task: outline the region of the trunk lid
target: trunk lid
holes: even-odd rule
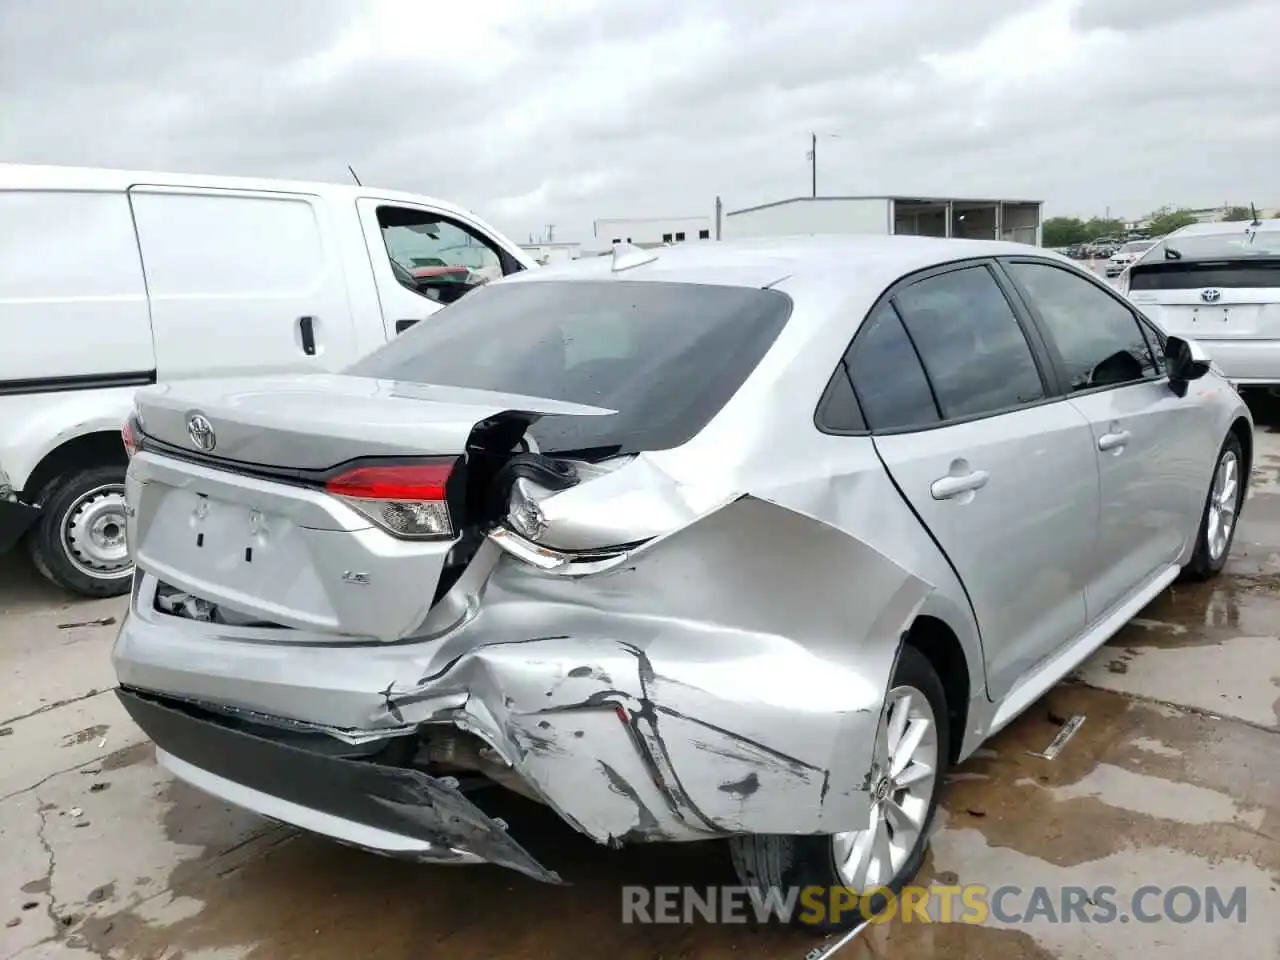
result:
[[[338,376],[306,376],[183,383],[142,391],[136,401],[143,445],[131,462],[128,481],[129,544],[140,572],[152,575],[151,611],[215,623],[222,632],[270,627],[307,632],[301,637],[282,631],[281,640],[312,642],[393,641],[416,635],[436,600],[468,564],[475,549],[475,490],[486,491],[530,423],[544,415],[609,415],[612,411],[538,398]],[[453,467],[447,499],[451,530],[429,538],[403,538],[373,519],[366,504],[326,490],[326,482],[352,465],[421,463],[428,458]],[[410,494],[386,495],[388,500],[414,499]]]
[[[178,451],[236,464],[284,468],[297,471],[324,470],[357,458],[462,454],[475,424],[505,413],[528,422],[545,415],[610,415],[614,411],[553,400],[480,390],[337,375],[304,375],[182,382],[143,389],[136,400],[142,434]],[[192,419],[201,416],[212,433],[203,447],[193,435]]]
[[[1149,263],[1140,262],[1129,268],[1128,293],[1131,300],[1170,334],[1209,340],[1280,340],[1280,257],[1249,257],[1230,260],[1156,260]]]

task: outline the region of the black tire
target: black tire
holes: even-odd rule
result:
[[[118,494],[123,497],[126,469],[125,465],[100,465],[69,472],[48,483],[37,498],[43,511],[27,537],[27,547],[36,569],[49,580],[66,590],[89,598],[102,598],[123,595],[130,590],[132,582],[132,564],[128,563],[122,570],[112,569],[94,563],[95,551],[77,550],[68,530],[71,519],[86,506],[86,498],[91,498],[90,504],[101,505],[104,498]],[[105,533],[114,535],[123,519],[112,512],[101,515]]]
[[[1216,459],[1202,511],[1195,550],[1182,572],[1183,579],[1194,582],[1208,580],[1218,575],[1226,564],[1238,525],[1248,478],[1246,474],[1247,466],[1240,441],[1234,432],[1228,432]],[[1224,462],[1229,456],[1234,457],[1236,466],[1235,508],[1231,526],[1220,555],[1215,556],[1210,544],[1211,509],[1216,491],[1218,474]]]
[[[788,836],[772,835],[735,837],[730,843],[732,860],[740,882],[763,892],[776,889],[785,897],[791,889],[821,888],[823,905],[829,908],[833,902],[833,891],[847,886],[836,868],[834,837],[821,835]],[[919,871],[923,863],[949,759],[949,729],[947,704],[944,689],[930,661],[914,647],[904,646],[889,689],[907,686],[923,694],[933,712],[937,741],[936,774],[919,838],[891,880],[882,885],[897,896]],[[825,911],[817,918],[798,899],[792,922],[816,931],[829,932],[852,929],[866,919],[858,908],[845,909],[835,918]],[[886,897],[875,895],[869,905],[873,914],[884,909]]]

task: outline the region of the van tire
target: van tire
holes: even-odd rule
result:
[[[27,548],[36,569],[46,578],[69,592],[92,598],[114,597],[128,593],[132,584],[132,564],[125,553],[126,564],[123,568],[108,566],[123,544],[123,502],[126,467],[122,464],[94,466],[68,472],[47,483],[37,498],[42,512],[27,536]],[[85,545],[79,551],[74,545],[78,539]]]

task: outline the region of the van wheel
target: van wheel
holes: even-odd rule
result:
[[[944,689],[930,661],[914,647],[904,646],[885,702],[887,707],[878,732],[877,756],[888,758],[886,768],[871,770],[871,817],[866,828],[828,836],[743,836],[730,840],[732,859],[740,882],[767,894],[772,887],[785,900],[790,889],[819,888],[823,911],[816,916],[807,900],[798,900],[793,921],[824,932],[850,929],[863,922],[862,893],[872,894],[866,904],[873,915],[884,909],[886,889],[896,897],[922,866],[949,758],[948,713]]]
[[[126,542],[125,465],[102,465],[64,474],[46,485],[37,498],[43,511],[28,536],[28,548],[34,564],[43,576],[67,590],[87,597],[100,598],[126,594],[131,586],[133,567]]]

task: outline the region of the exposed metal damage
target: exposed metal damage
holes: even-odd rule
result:
[[[522,561],[490,538],[426,620],[450,624],[427,642],[378,647],[313,647],[301,658],[276,645],[257,645],[235,668],[250,692],[264,683],[261,702],[213,700],[266,717],[283,713],[348,744],[382,745],[410,735],[436,745],[462,734],[476,743],[452,754],[456,763],[549,805],[574,828],[603,844],[697,839],[746,833],[829,833],[850,828],[866,817],[872,744],[900,637],[931,588],[883,555],[831,526],[756,497],[740,497],[689,522],[684,503],[653,527],[665,532],[627,551],[621,562],[589,575],[555,576]],[[122,682],[206,700],[193,674],[144,670],[142,631],[123,634]],[[586,491],[572,488],[543,500],[550,533],[559,530],[555,500]],[[424,804],[432,795],[415,776],[396,780],[400,791],[421,790]],[[278,668],[289,670],[288,691],[265,683]],[[596,546],[585,526],[573,530],[575,546]]]

